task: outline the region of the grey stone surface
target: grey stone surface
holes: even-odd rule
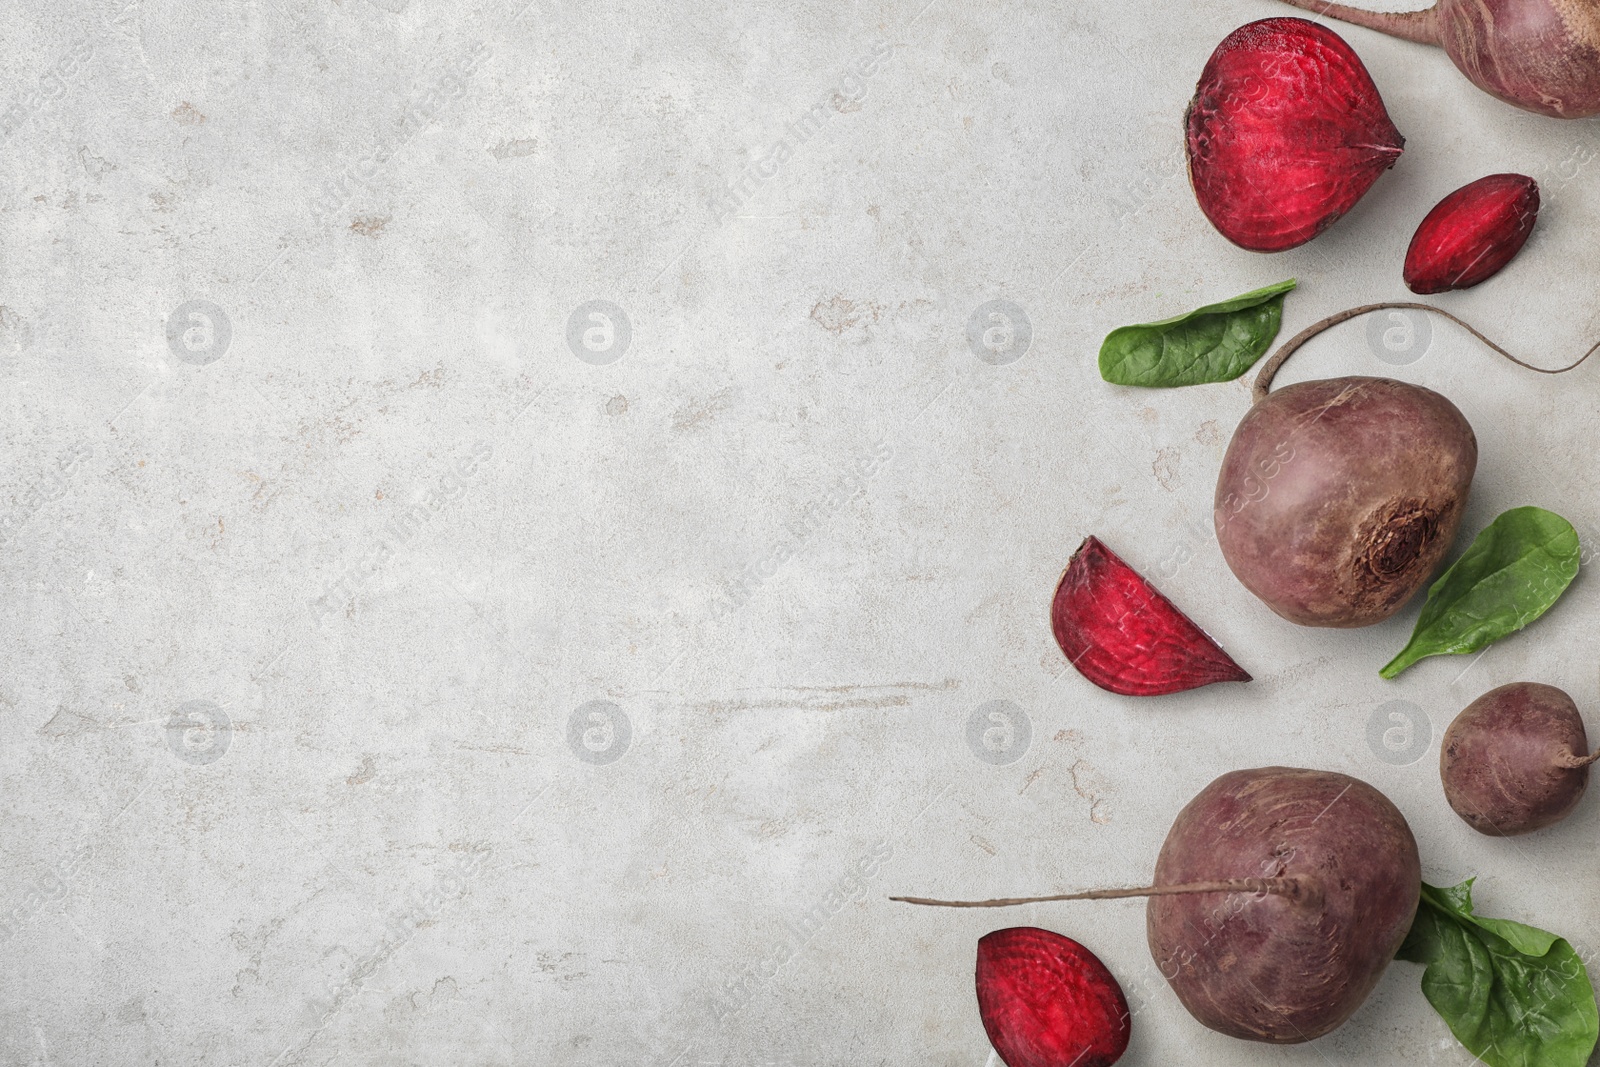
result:
[[[1027,922],[1082,937],[1123,978],[1138,1013],[1127,1064],[1469,1064],[1399,964],[1352,1023],[1308,1048],[1246,1046],[1199,1028],[1151,971],[1137,901],[959,914],[886,904],[890,892],[975,896],[1144,881],[1173,813],[1218,772],[1274,762],[1342,769],[1384,788],[1413,821],[1431,881],[1479,874],[1479,907],[1600,946],[1594,803],[1554,830],[1512,843],[1477,837],[1444,805],[1434,768],[1438,737],[1457,709],[1494,684],[1536,678],[1595,705],[1596,590],[1583,578],[1546,620],[1472,661],[1427,660],[1391,684],[1376,677],[1416,614],[1361,632],[1301,631],[1274,618],[1230,578],[1209,532],[1212,481],[1247,385],[1142,393],[1100,383],[1093,358],[1103,332],[1296,275],[1287,328],[1357,302],[1405,296],[1398,265],[1415,221],[1446,192],[1489,171],[1522,170],[1544,181],[1545,215],[1521,259],[1488,286],[1439,299],[1542,364],[1562,363],[1596,333],[1596,126],[1525,116],[1469,87],[1440,54],[1351,29],[1409,146],[1358,209],[1312,245],[1270,258],[1233,249],[1199,215],[1183,175],[1179,118],[1209,49],[1238,23],[1286,10],[1267,2],[647,4],[23,0],[0,7],[0,249],[0,527],[0,1064],[985,1065],[971,982],[975,940],[989,929]],[[1304,350],[1283,378],[1392,373],[1446,391],[1477,427],[1483,455],[1466,529],[1515,504],[1542,503],[1597,531],[1593,373],[1551,380],[1513,370],[1440,321],[1415,352],[1353,323]],[[1066,665],[1049,635],[1046,605],[1067,555],[1091,531],[1161,584],[1253,672],[1257,682],[1139,703],[1093,689]]]

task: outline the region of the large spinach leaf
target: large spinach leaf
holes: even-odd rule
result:
[[[1470,879],[1455,887],[1442,889],[1424,884],[1416,919],[1398,954],[1399,959],[1426,964],[1422,979],[1423,992],[1460,1042],[1490,1067],[1585,1067],[1600,1035],[1600,1020],[1593,989],[1582,962],[1567,941],[1547,932],[1512,921],[1484,918],[1473,914]]]
[[[1463,555],[1430,587],[1424,608],[1406,647],[1379,672],[1384,678],[1392,678],[1423,657],[1474,652],[1536,620],[1555,603],[1579,571],[1580,541],[1572,525],[1558,514],[1534,507],[1522,507],[1503,512],[1473,542]]]

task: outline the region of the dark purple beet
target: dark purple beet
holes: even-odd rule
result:
[[[1300,383],[1263,395],[1240,422],[1221,465],[1215,499],[1215,527],[1224,558],[1241,583],[1281,616],[1304,626],[1363,627],[1391,616],[1428,581],[1455,537],[1476,465],[1477,445],[1471,426],[1451,401],[1429,389],[1384,378],[1345,377]]]
[[[1447,800],[1458,815],[1476,830],[1492,836],[1509,836],[1531,832],[1555,824],[1573,811],[1586,789],[1590,761],[1584,725],[1576,705],[1565,691],[1545,684],[1522,682],[1502,686],[1480,696],[1459,714],[1444,734],[1440,757],[1440,772]]]
[[[1283,1044],[1310,1041],[1331,1031],[1351,1016],[1373,989],[1412,925],[1420,891],[1420,862],[1416,842],[1401,812],[1379,791],[1365,782],[1334,772],[1285,768],[1266,768],[1225,773],[1200,792],[1178,815],[1157,859],[1155,882],[1159,885],[1266,875],[1303,884],[1311,892],[1302,900],[1268,893],[1246,898],[1211,894],[1153,895],[1147,906],[1147,934],[1152,956],[1187,1010],[1206,1027],[1241,1039]]]

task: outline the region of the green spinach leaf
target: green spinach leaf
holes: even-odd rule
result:
[[[1407,645],[1379,674],[1391,679],[1422,658],[1442,654],[1472,653],[1536,620],[1555,603],[1579,571],[1580,541],[1572,525],[1558,514],[1534,507],[1521,507],[1504,512],[1491,523],[1429,589],[1427,601]]]
[[[1285,295],[1298,284],[1291,279],[1160,322],[1117,328],[1105,338],[1098,358],[1102,379],[1113,384],[1163,388],[1232,380],[1246,372],[1266,351],[1279,331]]]
[[[1490,1067],[1585,1067],[1600,1035],[1600,1013],[1583,963],[1567,941],[1547,932],[1515,922],[1474,916],[1470,880],[1446,890],[1424,884],[1417,916],[1396,958],[1426,964],[1421,989],[1460,1042]]]

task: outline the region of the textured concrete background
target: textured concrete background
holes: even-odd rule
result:
[[[1418,610],[1362,632],[1311,632],[1278,621],[1231,579],[1209,531],[1213,479],[1247,384],[1148,393],[1105,386],[1093,363],[1103,333],[1294,275],[1287,330],[1359,301],[1405,297],[1398,266],[1413,226],[1446,191],[1498,169],[1539,176],[1547,207],[1521,259],[1479,290],[1438,299],[1547,365],[1567,361],[1597,329],[1600,127],[1526,116],[1472,89],[1441,54],[1349,28],[1409,147],[1354,213],[1312,245],[1270,258],[1233,249],[1199,215],[1182,170],[1180,115],[1211,47],[1243,21],[1287,11],[1267,2],[629,4],[23,0],[0,9],[0,124],[1,598],[0,1064],[970,1065],[989,1060],[970,980],[978,936],[1027,922],[1081,937],[1122,977],[1138,1015],[1128,1065],[1468,1063],[1400,964],[1353,1022],[1309,1048],[1237,1044],[1194,1024],[1150,969],[1138,901],[957,914],[886,904],[886,894],[985,895],[1144,881],[1176,809],[1222,770],[1277,762],[1345,770],[1379,785],[1413,821],[1430,881],[1480,874],[1480,909],[1563,932],[1586,956],[1600,948],[1596,801],[1558,828],[1514,843],[1477,837],[1446,808],[1434,769],[1439,734],[1460,706],[1495,684],[1536,678],[1596,704],[1596,588],[1582,578],[1549,617],[1474,661],[1430,659],[1389,684],[1377,677]],[[1351,323],[1304,350],[1282,379],[1387,372],[1446,391],[1475,424],[1483,450],[1466,532],[1508,507],[1537,502],[1597,531],[1594,371],[1548,380],[1500,363],[1447,323]],[[1258,679],[1143,703],[1099,692],[1066,667],[1046,624],[1049,595],[1070,551],[1091,531],[1154,579]]]

